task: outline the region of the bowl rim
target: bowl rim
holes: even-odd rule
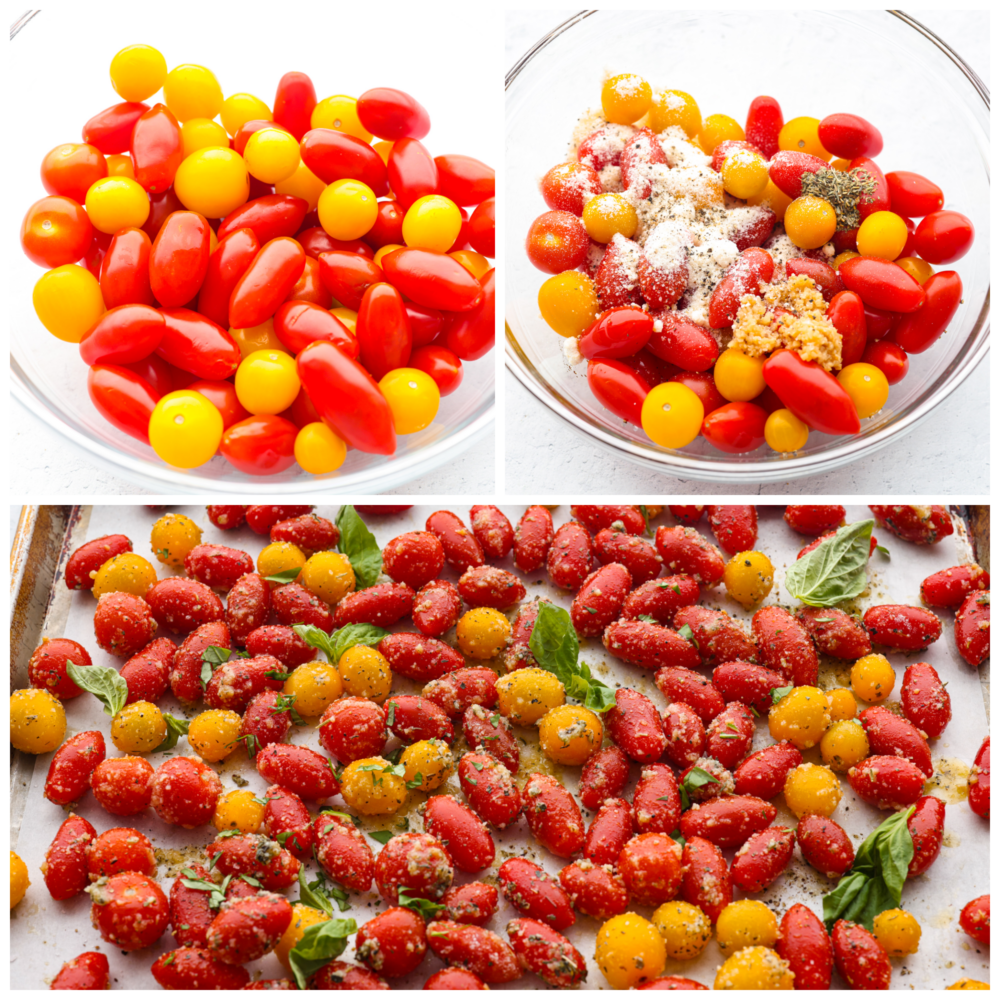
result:
[[[989,353],[990,313],[990,286],[960,354],[928,385],[927,398],[862,438],[853,437],[811,456],[789,456],[749,462],[736,462],[716,459],[706,465],[699,456],[686,456],[682,451],[661,449],[652,444],[636,443],[605,427],[600,427],[550,385],[522,349],[508,323],[505,322],[505,366],[530,393],[567,424],[611,452],[634,463],[660,472],[674,472],[700,481],[721,482],[750,478],[760,482],[775,482],[827,472],[871,455],[915,429],[967,379]],[[978,75],[947,43],[919,21],[902,11],[884,10],[935,45],[961,71],[989,112],[990,92]],[[561,34],[601,10],[581,10],[544,35],[506,72],[505,91],[510,88],[527,64]],[[988,159],[984,165],[988,184],[990,176]]]

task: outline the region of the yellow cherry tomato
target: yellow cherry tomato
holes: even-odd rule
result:
[[[113,557],[102,565],[95,576],[92,590],[95,598],[100,598],[104,593],[123,592],[144,598],[148,591],[157,581],[156,570],[149,561],[133,552],[125,552]]]
[[[887,700],[894,688],[895,672],[885,655],[873,653],[858,659],[851,669],[851,689],[857,698],[869,704],[880,704]]]
[[[335,95],[318,102],[313,110],[311,117],[311,128],[329,128],[352,135],[369,144],[373,138],[373,134],[367,131],[361,123],[357,113],[357,99],[344,95]]]
[[[836,255],[830,262],[830,266],[836,271],[839,271],[840,265],[845,261],[860,256],[859,252],[848,250]]]
[[[107,169],[107,176],[118,177],[123,177],[134,179],[134,167],[130,157],[122,154],[111,154],[106,157]]]
[[[79,343],[83,336],[104,314],[105,306],[98,281],[88,269],[78,264],[68,264],[46,271],[35,284],[32,295],[32,301],[37,316],[47,330],[59,339],[71,343]]]
[[[724,160],[721,171],[725,191],[735,197],[745,199],[759,195],[766,189],[769,179],[767,163],[759,153],[744,149],[737,149]]]
[[[538,722],[539,734],[539,744],[545,755],[555,762],[563,765],[580,766],[601,748],[604,732],[600,717],[590,710],[578,705],[563,705],[552,709]]]
[[[291,175],[275,183],[275,193],[295,196],[307,201],[310,211],[315,211],[319,198],[326,186],[324,182],[319,178],[300,160],[297,166]]]
[[[252,353],[240,363],[235,376],[235,390],[240,403],[252,414],[277,414],[291,406],[299,392],[301,384],[297,371],[295,358],[285,351],[271,350],[260,350]]]
[[[635,234],[638,225],[638,217],[634,207],[619,193],[607,192],[591,198],[584,207],[582,219],[585,228],[592,239],[600,243],[609,243],[617,233],[629,239]]]
[[[772,589],[774,572],[773,565],[764,553],[757,551],[746,551],[734,555],[726,565],[723,576],[723,581],[729,595],[747,610],[764,599]]]
[[[652,90],[650,84],[642,77],[633,73],[623,73],[611,77],[604,81],[601,94],[602,106],[605,118],[610,122],[626,125],[636,122],[648,112],[652,104]]]
[[[908,256],[895,259],[895,263],[904,270],[920,284],[923,285],[935,273],[933,267],[928,263],[920,258],[913,256]]]
[[[300,163],[299,142],[289,133],[279,128],[262,128],[252,134],[247,141],[243,155],[247,168],[252,176],[265,183],[270,184],[287,179],[295,173]]]
[[[822,246],[831,239],[836,229],[837,220],[834,206],[824,199],[810,195],[802,195],[790,203],[784,214],[784,223],[787,235],[794,245],[803,249],[815,249]]]
[[[388,373],[379,381],[379,387],[388,402],[393,414],[396,432],[400,434],[410,434],[424,429],[431,424],[438,411],[440,403],[440,393],[436,383],[428,374],[417,369],[399,368]]]
[[[185,158],[198,150],[209,147],[225,147],[229,144],[225,128],[217,122],[204,118],[193,118],[181,124],[181,133],[183,154]]]
[[[159,90],[163,85],[167,75],[167,64],[162,54],[151,46],[143,44],[134,44],[121,49],[111,60],[110,73],[112,85],[123,101],[136,102],[145,101]]]
[[[838,373],[837,378],[853,402],[860,418],[865,418],[873,415],[881,410],[887,401],[889,390],[889,383],[884,373],[874,365],[862,362],[848,365]]]
[[[454,769],[454,759],[447,743],[439,739],[430,739],[416,742],[406,747],[400,757],[400,761],[405,767],[404,779],[407,783],[420,782],[415,787],[421,791],[429,791],[440,787]]]
[[[819,119],[805,116],[792,119],[784,124],[779,133],[778,143],[781,150],[804,152],[828,161],[833,157],[821,144],[818,134]]]
[[[637,914],[629,912],[609,918],[597,931],[595,959],[604,977],[613,989],[626,990],[659,977],[666,964],[667,953],[665,941],[654,924]]]
[[[595,283],[588,275],[572,269],[550,277],[542,284],[538,294],[538,305],[543,319],[559,336],[570,337],[582,335],[601,313]]]
[[[393,764],[381,757],[370,757],[353,761],[344,768],[341,779],[341,795],[347,805],[362,815],[383,815],[393,813],[402,807],[407,797],[406,779],[393,773]]]
[[[857,248],[860,255],[877,257],[893,261],[901,254],[908,237],[908,230],[902,217],[892,211],[879,211],[873,213],[863,220],[857,232]]]
[[[15,690],[10,697],[10,743],[15,749],[32,754],[43,754],[53,751],[62,743],[66,728],[65,710],[60,700],[48,690],[37,688]]]
[[[256,564],[258,574],[266,578],[297,569],[301,571],[306,562],[306,557],[303,551],[297,546],[289,542],[277,541],[265,546],[258,555]]]
[[[230,136],[234,136],[247,121],[254,120],[268,121],[272,120],[272,112],[265,102],[250,93],[237,93],[229,96],[223,101],[220,112],[220,117],[223,125]]]
[[[341,467],[346,459],[347,453],[346,443],[341,439],[324,423],[318,421],[306,425],[298,431],[294,445],[294,453],[296,461],[304,471],[317,475],[329,473]]]
[[[28,869],[26,864],[15,852],[10,851],[10,909],[15,908],[23,898],[30,884]]]
[[[809,427],[790,410],[786,408],[781,408],[770,413],[765,423],[765,441],[775,451],[781,453],[793,452],[805,447],[808,440]]]
[[[141,228],[146,221],[150,211],[149,197],[143,188],[132,178],[121,176],[101,178],[93,183],[87,192],[85,203],[87,214],[95,228],[104,233],[113,234],[124,228]]]
[[[765,357],[753,357],[736,348],[728,348],[719,355],[713,372],[717,389],[724,398],[730,401],[748,401],[754,399],[764,391],[765,383],[762,371]]]
[[[189,552],[201,542],[202,530],[193,520],[185,515],[170,512],[163,515],[153,524],[150,535],[150,546],[158,561],[180,571],[184,567],[185,560]]]
[[[296,667],[285,682],[283,693],[294,698],[294,707],[299,714],[307,718],[318,718],[330,703],[340,698],[343,693],[343,683],[335,666],[329,662],[316,660]]]
[[[448,255],[459,262],[464,267],[478,280],[482,278],[493,266],[485,256],[474,251],[459,250],[449,253]]]
[[[285,347],[274,331],[273,318],[269,318],[256,327],[246,328],[230,328],[229,332],[240,348],[242,361],[254,353],[262,351],[286,351]]]
[[[326,921],[331,918],[321,911],[301,903],[295,903],[292,907],[292,919],[284,933],[274,948],[274,954],[285,969],[291,972],[289,953],[300,941],[309,927]]]
[[[223,104],[223,93],[216,77],[210,70],[203,66],[191,64],[185,64],[176,67],[168,73],[163,83],[163,90],[166,105],[180,123],[193,118],[215,118],[219,113]]]
[[[339,306],[330,310],[332,314],[346,326],[351,333],[356,335],[357,315],[356,311],[343,306]],[[377,251],[374,260],[377,265],[380,259]],[[397,246],[392,249],[400,248]]]
[[[823,735],[820,745],[823,762],[835,772],[845,773],[869,755],[869,744],[867,736],[859,720],[851,718],[834,721]]]
[[[724,141],[745,140],[745,133],[743,128],[735,119],[723,114],[712,114],[705,118],[697,138],[698,143],[706,154],[711,155],[717,145]]]
[[[499,610],[485,607],[470,609],[459,619],[456,629],[456,636],[459,647],[466,656],[481,659],[492,659],[502,651],[510,640],[512,628],[508,619]]]
[[[343,240],[356,240],[365,235],[374,224],[378,211],[377,199],[371,188],[362,182],[351,179],[340,179],[328,185],[320,196],[317,208],[321,227],[333,238]]]
[[[212,824],[218,830],[236,830],[244,834],[258,833],[264,817],[265,802],[252,791],[247,789],[228,791],[217,802]]]
[[[751,205],[764,205],[768,207],[774,212],[778,222],[783,220],[787,208],[793,200],[781,190],[769,179],[762,192],[745,200]]]
[[[223,419],[218,409],[202,394],[188,390],[181,390],[166,394],[157,403],[150,418],[149,433],[150,443],[156,453],[163,461],[180,468],[195,468],[209,461],[216,454],[223,432]]]
[[[842,797],[843,791],[840,781],[830,768],[810,763],[803,763],[788,773],[783,788],[783,792],[787,807],[799,818],[810,813],[829,817],[835,811]]]
[[[402,231],[404,243],[409,247],[445,253],[453,246],[460,232],[462,223],[461,213],[457,205],[450,199],[441,195],[434,194],[418,198],[407,210],[403,218]]]
[[[225,217],[236,208],[245,203],[249,194],[249,173],[243,158],[232,149],[219,147],[207,147],[198,150],[183,160],[175,176],[174,189],[179,199],[186,208],[212,219]]]
[[[341,679],[344,691],[348,696],[381,702],[389,695],[392,685],[392,675],[389,663],[377,649],[364,645],[358,644],[347,649],[341,656],[337,665],[337,671]]]
[[[137,701],[123,707],[112,719],[110,729],[111,739],[117,749],[125,753],[147,753],[156,749],[167,737],[168,727],[160,709],[154,704],[146,701]]]
[[[835,158],[830,163],[830,168],[842,172],[848,172],[850,168],[850,160],[842,158]]]
[[[716,972],[713,986],[714,990],[793,990],[794,974],[791,972],[789,962],[772,949],[760,946],[753,946],[741,950],[729,956]]]
[[[672,126],[680,126],[690,139],[696,136],[702,131],[702,118],[698,104],[690,94],[677,90],[664,90],[655,92],[649,115],[650,128],[658,133]]]
[[[846,688],[837,688],[828,692],[831,705],[831,718],[834,722],[853,719],[857,714],[857,705],[853,694]]]
[[[403,248],[403,244],[387,244],[375,252],[374,257],[374,263],[380,266],[383,258],[395,250]]]
[[[307,560],[297,581],[313,594],[332,606],[337,605],[348,593],[355,591],[356,581],[354,570],[348,558],[340,553],[329,551],[316,552]]]
[[[688,387],[676,382],[666,382],[654,387],[647,396],[642,406],[641,419],[643,429],[649,438],[659,445],[668,448],[681,448],[691,443],[699,434],[704,417],[704,407],[698,396]]]
[[[191,721],[187,738],[191,747],[207,762],[219,762],[235,751],[239,745],[238,740],[242,724],[241,716],[236,711],[212,709],[202,712]]]

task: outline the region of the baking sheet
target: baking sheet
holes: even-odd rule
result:
[[[904,887],[903,904],[919,921],[924,932],[918,954],[893,962],[893,989],[940,989],[965,976],[989,981],[988,949],[973,942],[958,928],[957,917],[966,901],[989,891],[989,826],[972,813],[961,794],[964,777],[989,726],[978,672],[963,662],[954,645],[951,613],[938,611],[945,623],[943,637],[925,653],[889,654],[900,684],[906,664],[921,659],[932,663],[949,685],[954,719],[932,749],[936,765],[946,777],[943,787],[927,789],[947,801],[945,847],[929,872]],[[26,861],[33,885],[11,916],[11,987],[22,989],[44,989],[65,961],[88,949],[109,954],[113,989],[157,989],[148,970],[158,955],[176,945],[169,930],[154,947],[126,955],[108,946],[90,924],[88,895],[57,903],[48,896],[39,870],[47,847],[68,812],[43,799],[42,790],[51,755],[43,755],[24,777],[27,807],[19,830],[12,827],[12,847]],[[932,547],[914,546],[876,530],[892,557],[874,556],[870,564],[868,592],[856,601],[858,611],[883,602],[919,604],[919,584],[930,572],[972,559],[963,523],[958,532]],[[166,893],[182,866],[201,860],[200,849],[214,839],[214,827],[188,831],[162,824],[153,812],[130,818],[113,818],[88,794],[74,811],[91,821],[99,832],[117,825],[133,825],[151,838],[159,860],[158,878]],[[74,544],[112,532],[129,534],[135,551],[154,562],[162,579],[172,572],[154,561],[148,532],[158,514],[138,505],[93,508],[87,524],[85,512]],[[781,519],[782,506],[761,506],[758,548],[769,555],[776,569],[774,588],[765,603],[791,603],[783,588],[784,572],[803,543]],[[797,847],[789,871],[759,897],[780,914],[794,902],[804,902],[821,915],[821,896],[835,884],[804,864]],[[650,674],[609,657],[598,639],[581,642],[581,656],[606,682],[630,685],[651,697],[661,710],[666,705]],[[88,593],[73,594],[63,627],[59,609],[49,615],[54,632],[82,641],[96,663],[121,665],[121,661],[103,654],[93,637],[94,598]],[[530,856],[555,875],[565,863],[534,844],[523,819],[506,831],[494,833],[498,853],[493,871],[474,876],[456,872],[456,884],[492,876],[506,856]],[[857,844],[888,815],[857,800],[844,781],[844,797],[834,816]],[[203,527],[203,540],[243,548],[256,556],[268,539],[245,528],[225,533],[211,525],[202,507],[174,507]],[[524,741],[518,784],[534,770],[555,774],[575,793],[579,769],[558,767],[537,753],[535,730],[519,729]],[[110,722],[95,700],[85,695],[67,702],[67,735],[97,727],[107,736]],[[365,518],[381,545],[404,531],[422,529],[432,507],[416,507],[398,516]],[[266,785],[240,750],[216,766],[226,791],[245,785],[261,794]],[[608,988],[592,957],[598,922],[582,915],[567,934],[589,962],[588,988]],[[664,974],[684,975],[710,986],[722,958],[714,939],[696,962],[669,962]],[[413,791],[402,813],[368,822],[369,829],[422,829],[416,807],[427,797]],[[383,906],[375,891],[351,897],[351,909],[343,915],[361,924]],[[530,596],[543,595],[568,608],[570,597],[550,586],[543,570],[525,582]],[[417,990],[443,964],[430,953],[417,971],[392,986]],[[751,618],[719,588],[703,591],[702,602],[745,620]],[[821,662],[821,686],[845,684],[850,663],[830,660]],[[248,966],[255,978],[286,974],[272,954]],[[298,728],[291,741],[320,749],[315,725]],[[516,913],[504,900],[489,927],[499,933]],[[527,976],[494,989],[546,988],[535,976]],[[169,755],[192,753],[183,737],[173,754],[149,754],[154,767]],[[796,825],[779,796],[776,824]],[[165,712],[186,715],[169,694],[159,703]],[[772,742],[761,719],[753,749]],[[419,686],[397,676],[393,691],[416,692]],[[557,525],[571,518],[568,504],[552,511]],[[848,521],[870,516],[866,507],[848,507]],[[501,506],[514,523],[524,507]],[[454,776],[440,791],[460,794]],[[333,519],[337,508],[320,506],[316,511]],[[638,777],[638,765],[633,764],[628,797]],[[807,751],[803,758],[819,762],[818,751]],[[67,594],[59,572],[56,594]],[[654,524],[674,523],[666,512]],[[468,508],[455,506],[456,513],[468,519]],[[712,537],[704,519],[698,528]],[[119,754],[108,739],[109,756]],[[844,988],[835,973],[833,988]],[[329,803],[343,808],[339,796]],[[353,958],[350,945],[342,958]],[[23,672],[26,662],[11,665]]]

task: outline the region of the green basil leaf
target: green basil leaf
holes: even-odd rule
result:
[[[540,601],[538,607],[538,612],[529,641],[529,647],[541,667],[555,674],[565,685],[570,677],[577,672],[579,653],[579,642],[569,614],[566,610],[546,601]]]
[[[265,577],[265,580],[284,585],[295,581],[299,576],[301,572],[301,567],[280,571]]]
[[[167,713],[163,713],[164,720],[167,724],[168,730],[167,735],[163,742],[155,748],[153,752],[161,752],[171,750],[175,747],[180,736],[186,736],[190,725],[189,721],[185,719],[180,719]]]
[[[689,625],[685,624],[676,632],[683,638],[694,645],[696,649],[699,648],[697,640],[695,639],[693,631]]]
[[[289,953],[289,963],[296,981],[301,989],[306,989],[309,977],[331,961],[339,957],[346,948],[348,937],[356,933],[357,925],[354,919],[333,918],[308,927],[298,943]]]
[[[677,829],[670,834],[671,839],[677,843],[683,848],[686,843],[686,839],[681,834],[679,829]]]
[[[772,704],[776,704],[779,702],[792,691],[794,690],[794,686],[785,686],[787,687],[772,688],[770,692],[772,699]]]
[[[298,874],[299,892],[299,902],[323,912],[328,916],[332,916],[333,911],[329,899],[329,894],[325,889],[326,876],[321,873],[317,879],[311,883],[306,880],[304,867],[300,867]]]
[[[330,634],[315,626],[300,624],[292,626],[294,632],[309,645],[326,653],[330,662],[336,665],[345,651],[357,645],[377,646],[385,636],[389,634],[388,630],[371,624],[357,623],[347,625]]]
[[[394,836],[393,832],[388,830],[383,830],[379,831],[368,831],[368,835],[374,840],[384,845]]]
[[[887,559],[891,559],[890,550],[885,546],[878,543],[875,547],[878,552]]]
[[[340,531],[338,546],[340,552],[347,556],[354,570],[358,589],[370,587],[376,582],[382,569],[382,555],[374,536],[352,505],[343,505],[338,513],[336,520],[336,525]]]
[[[431,922],[439,912],[448,908],[443,904],[437,903],[423,898],[410,896],[410,889],[406,887],[400,887],[398,891],[398,905],[410,909],[421,916],[427,922]]]
[[[831,607],[843,601],[859,596],[867,586],[867,567],[870,551],[870,542],[874,521],[870,519],[853,523],[838,529],[835,535],[798,559],[786,573],[785,586],[790,594],[808,605],[816,607]]]
[[[701,768],[694,767],[686,776],[683,782],[684,787],[689,790],[702,787],[710,783],[720,783],[718,778]]]
[[[599,714],[605,713],[616,705],[615,690],[598,680],[593,678],[590,682],[589,690],[584,700],[584,707]]]
[[[654,617],[650,615],[645,614],[641,614],[638,616],[638,620],[645,622],[654,624],[658,624],[658,620]]]
[[[113,668],[94,665],[77,665],[67,660],[67,675],[81,688],[94,695],[103,704],[105,713],[114,717],[124,708],[128,697],[128,682]]]
[[[406,782],[406,787],[409,789],[419,789],[423,782],[423,773],[417,772],[412,780]]]

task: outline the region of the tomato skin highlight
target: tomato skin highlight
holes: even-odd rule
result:
[[[198,311],[223,328],[229,328],[229,305],[233,290],[258,254],[260,246],[255,233],[250,228],[241,228],[233,231],[220,240],[215,252],[211,254],[203,283],[198,296]]]
[[[419,198],[436,192],[438,187],[438,173],[436,164],[427,149],[415,138],[403,138],[395,143],[390,153],[387,169],[388,183],[392,190],[396,200],[404,209],[408,208]]]
[[[276,415],[261,414],[251,416],[231,426],[224,432],[219,448],[221,454],[236,468],[253,475],[273,475],[282,472],[294,464],[294,444],[298,429],[291,421]]]
[[[407,93],[391,88],[374,88],[365,92],[358,98],[357,107],[358,117],[365,129],[383,140],[395,141],[408,137],[419,139],[427,135],[430,129],[430,119],[427,110]]]
[[[350,358],[357,359],[359,351],[358,341],[342,323],[326,309],[314,303],[298,300],[291,300],[281,304],[274,318],[274,326],[277,337],[292,354],[296,355],[311,343],[318,341],[326,341],[335,345]]]
[[[343,250],[334,250],[319,254],[318,259],[320,279],[334,298],[347,308],[358,311],[363,297],[369,287],[384,280],[383,270],[374,261],[364,255]]]
[[[88,392],[94,405],[106,420],[123,432],[145,443],[149,443],[148,429],[150,417],[160,396],[147,381],[128,369],[117,365],[95,365],[90,368],[87,381]]]
[[[300,276],[305,266],[305,254],[301,246],[293,239],[280,237],[266,243],[233,289],[229,306],[229,328],[243,329],[257,326],[273,316]]]
[[[647,381],[632,368],[623,362],[611,359],[595,359],[588,362],[587,377],[591,390],[600,403],[620,418],[640,427],[642,426],[641,415],[643,403],[651,388]]]
[[[472,157],[456,154],[444,154],[434,158],[439,177],[438,192],[448,197],[459,206],[467,206],[476,205],[495,195],[495,173],[494,169]]]
[[[909,354],[920,353],[929,349],[944,332],[948,324],[954,316],[960,303],[963,289],[961,280],[956,271],[940,271],[931,276],[923,286],[926,297],[924,304],[918,311],[904,315],[892,334],[892,339]]]
[[[381,264],[386,280],[400,291],[404,297],[418,304],[448,312],[472,310],[482,302],[484,293],[483,286],[459,262],[448,256],[424,250],[403,247],[386,255]]]
[[[444,338],[448,348],[463,360],[474,360],[483,356],[491,350],[495,341],[495,269],[491,269],[483,277],[481,283],[483,295],[482,301],[470,311],[455,313],[446,316],[444,323]]]
[[[234,373],[239,364],[241,356],[239,347],[225,329],[199,313],[188,309],[161,309],[164,320],[164,333],[156,353],[169,363],[199,378],[214,380],[225,379]]]
[[[248,228],[253,232],[260,246],[282,236],[293,237],[299,231],[308,211],[308,203],[303,199],[292,195],[278,194],[268,194],[248,201],[231,212],[218,227],[217,236],[220,241],[238,229]]]
[[[360,361],[377,382],[392,370],[407,366],[412,348],[412,339],[408,317],[400,293],[391,285],[384,281],[367,287],[358,308],[357,333]]]
[[[749,402],[730,402],[704,416],[701,433],[715,448],[728,453],[741,453],[756,450],[765,440],[764,429],[768,413],[759,406]]]
[[[317,102],[315,89],[310,77],[306,73],[293,71],[284,74],[279,81],[273,105],[273,113],[274,121],[286,129],[300,142],[310,127],[311,116]]]
[[[114,234],[102,261],[100,275],[101,293],[107,308],[134,303],[153,305],[155,301],[150,283],[149,264],[152,245],[147,234],[140,229],[128,228]]]
[[[142,114],[135,124],[130,138],[130,150],[136,181],[149,193],[162,193],[172,185],[176,172],[184,158],[180,128],[176,118],[164,104],[158,103]]]
[[[763,371],[765,382],[778,396],[786,407],[812,428],[821,432],[838,435],[859,433],[860,421],[853,403],[838,381],[814,362],[805,362],[795,352],[783,349],[772,354],[764,364]]]
[[[185,306],[197,296],[206,276],[210,254],[210,225],[204,217],[195,212],[179,211],[169,216],[156,236],[150,252],[150,281],[153,294],[161,305],[167,307]]]
[[[368,185],[377,196],[384,196],[389,190],[387,167],[371,145],[352,135],[332,129],[318,128],[307,132],[301,140],[301,160],[315,175],[328,184],[341,179],[355,179]]]
[[[122,102],[100,112],[85,123],[82,129],[83,142],[94,146],[106,155],[128,153],[133,129],[141,116],[150,110],[149,106],[140,102]]]
[[[388,403],[369,373],[357,362],[351,359],[332,344],[319,342],[311,344],[301,351],[297,360],[298,373],[303,386],[319,415],[348,445],[368,453],[391,455],[395,453],[396,437],[392,413]]]
[[[81,357],[88,366],[99,364],[122,364],[140,361],[157,348],[165,332],[165,323],[163,314],[153,307],[141,304],[131,304],[109,309],[84,336],[79,345]]]

